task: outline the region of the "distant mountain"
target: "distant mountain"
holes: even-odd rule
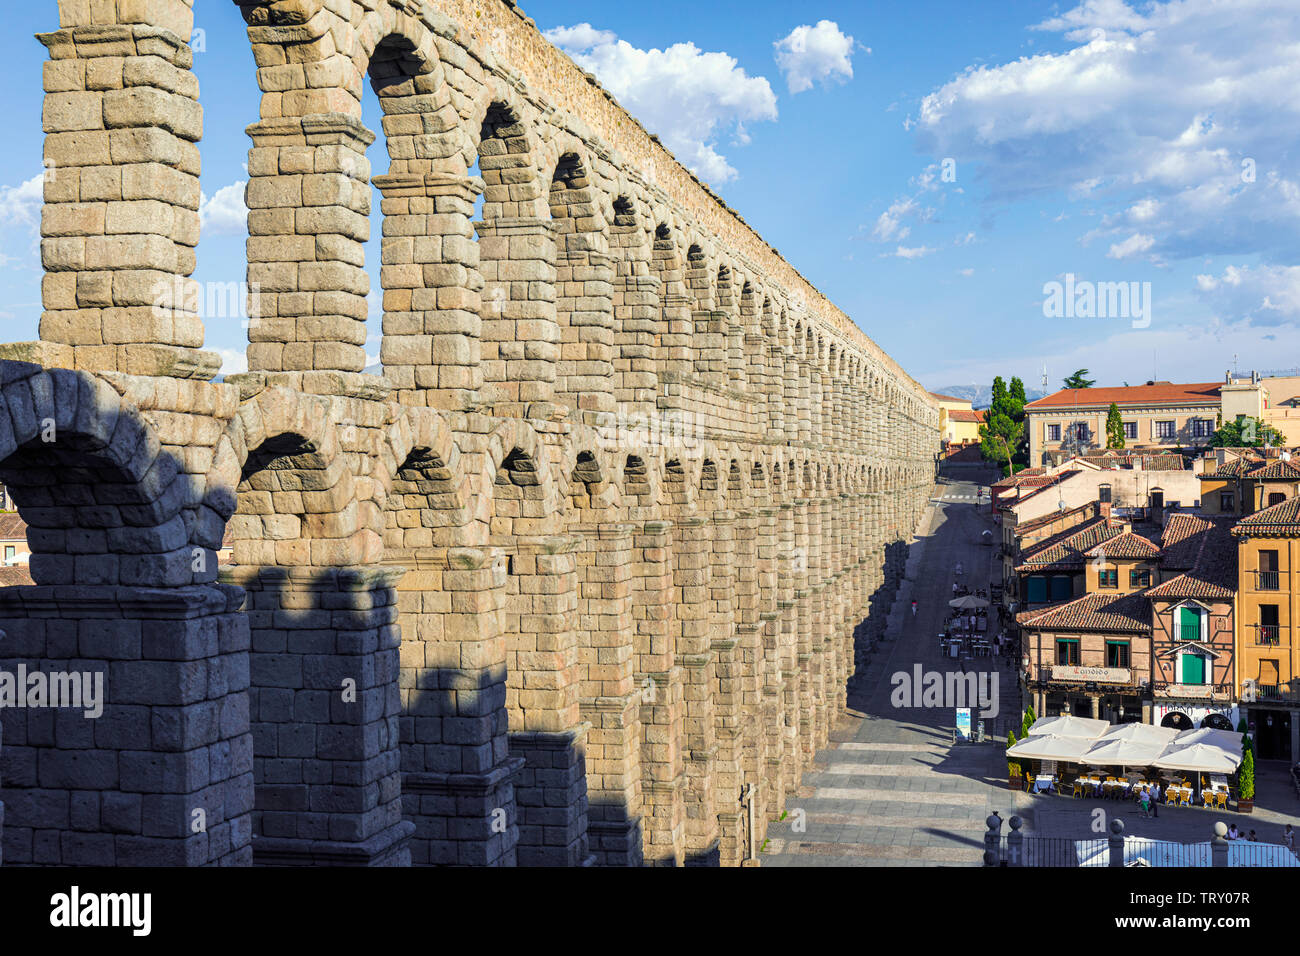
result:
[[[983,409],[989,407],[991,400],[991,390],[990,386],[964,385],[956,385],[932,389],[936,393],[970,401],[974,409]],[[1033,401],[1052,393],[1043,390],[1026,387],[1026,394],[1028,401]]]

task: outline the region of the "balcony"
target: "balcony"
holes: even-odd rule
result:
[[[1289,627],[1275,624],[1258,624],[1254,625],[1256,631],[1255,646],[1276,646],[1282,643],[1286,632],[1289,631]]]
[[[1254,572],[1256,577],[1256,591],[1277,591],[1280,589],[1279,584],[1279,571],[1267,571],[1262,570]]]

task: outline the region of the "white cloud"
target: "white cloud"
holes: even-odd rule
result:
[[[617,35],[611,31],[595,29],[590,23],[586,22],[568,27],[558,27],[545,32],[545,37],[554,45],[566,50],[586,50],[598,45],[610,44],[617,41]]]
[[[1148,235],[1135,233],[1121,242],[1111,245],[1107,254],[1107,258],[1119,259],[1128,258],[1148,251],[1155,243],[1154,238]]]
[[[872,231],[872,238],[881,241],[900,240],[906,238],[910,231],[910,227],[903,225],[902,220],[906,217],[915,213],[918,207],[913,199],[905,197],[897,200],[884,212],[879,216]]]
[[[1219,277],[1203,273],[1196,277],[1196,289],[1201,298],[1209,303],[1222,318],[1228,321],[1247,320],[1258,326],[1272,326],[1300,320],[1300,266],[1275,266],[1241,267],[1228,265]]]
[[[788,35],[774,44],[776,61],[785,78],[790,93],[795,94],[811,89],[816,81],[825,85],[832,81],[845,82],[853,77],[851,59],[855,40],[841,31],[835,22],[823,19],[814,26],[802,25],[797,27]]]
[[[975,65],[922,99],[914,126],[919,146],[932,156],[951,156],[978,169],[976,176],[995,202],[1042,195],[1086,199],[1105,217],[1102,231],[1119,249],[1137,231],[1153,240],[1145,252],[1164,261],[1206,255],[1257,253],[1272,263],[1300,262],[1300,180],[1293,171],[1300,146],[1300,99],[1285,92],[1300,88],[1300,24],[1292,0],[1191,0],[1133,5],[1116,0],[1090,0],[1035,27],[1064,34],[1069,43],[1063,52],[1037,54],[999,65]]]
[[[898,258],[909,259],[914,259],[921,258],[936,251],[935,249],[927,246],[910,247],[906,247],[899,245],[893,255]]]
[[[741,142],[747,136],[743,123],[777,119],[776,97],[766,77],[750,77],[727,52],[703,52],[692,43],[678,43],[663,49],[639,50],[615,35],[586,23],[547,30],[544,36],[571,56],[578,65],[596,75],[621,103],[702,179],[720,184],[738,175],[715,145],[720,131],[735,129]]]
[[[202,195],[199,209],[201,230],[207,234],[240,233],[246,231],[248,211],[244,199],[246,181],[238,181],[219,189],[211,196]]]
[[[965,277],[971,277],[974,273],[974,268],[965,268],[958,270],[959,274]]]
[[[246,353],[242,350],[226,349],[217,349],[216,351],[222,358],[221,375],[226,376],[245,373],[248,369]]]
[[[42,172],[17,186],[0,186],[0,225],[34,228],[39,226],[43,194],[44,173]]]

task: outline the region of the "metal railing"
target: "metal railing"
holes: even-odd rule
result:
[[[1271,571],[1263,570],[1255,571],[1256,577],[1256,591],[1279,591],[1279,572],[1275,570]]]
[[[1137,866],[1166,867],[1300,867],[1300,857],[1294,848],[1279,844],[1248,840],[1249,827],[1242,829],[1237,839],[1220,838],[1215,830],[1208,841],[1197,843],[1186,843],[1130,837],[1126,840],[1121,822],[1118,832],[1106,837],[1083,838],[1032,836],[1015,832],[997,836],[991,827],[985,838],[984,865],[989,866],[1016,867],[1092,867]],[[1020,821],[1013,817],[1013,827]]]
[[[1256,637],[1255,644],[1261,646],[1273,646],[1281,643],[1282,632],[1290,629],[1285,626],[1273,624],[1261,624],[1254,625],[1256,629]]]

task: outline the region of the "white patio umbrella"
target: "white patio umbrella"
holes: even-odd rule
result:
[[[1148,724],[1132,722],[1113,726],[1101,735],[1100,740],[1110,740],[1114,739],[1155,745],[1159,745],[1162,749],[1171,743],[1180,733],[1174,728],[1164,727]]]
[[[1242,750],[1242,735],[1235,731],[1226,731],[1210,728],[1197,728],[1180,732],[1173,740],[1173,746],[1184,747],[1196,744],[1207,744],[1219,747],[1236,754],[1240,758]]]
[[[1071,715],[1059,715],[1050,717],[1040,717],[1029,729],[1028,736],[1043,735],[1051,735],[1091,738],[1097,738],[1111,727],[1109,721],[1078,717]]]
[[[1235,773],[1242,759],[1239,747],[1236,753],[1217,745],[1204,743],[1198,743],[1185,747],[1173,746],[1156,760],[1152,762],[1153,766],[1163,769],[1176,769],[1200,772]]]
[[[1083,758],[1084,762],[1105,766],[1147,767],[1160,757],[1165,750],[1165,744],[1130,740],[1121,738],[1108,738],[1104,737],[1095,741]]]
[[[961,609],[970,609],[987,607],[990,603],[986,600],[973,595],[965,595],[948,602],[950,607]]]
[[[1049,735],[1039,736],[1027,736],[1006,750],[1007,757],[1077,762],[1094,742],[1088,738]]]

